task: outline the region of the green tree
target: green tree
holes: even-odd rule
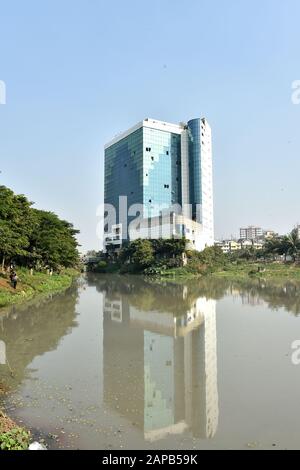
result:
[[[149,266],[154,262],[154,252],[152,244],[150,240],[144,239],[138,239],[131,242],[127,245],[121,250],[120,257],[121,261],[134,263],[135,267],[139,270],[143,270]]]
[[[28,201],[26,197],[22,195],[16,195],[9,189],[4,186],[0,186],[0,252],[2,256],[2,270],[4,269],[5,261],[8,258],[19,256],[24,256],[28,255],[29,239],[33,229],[33,220],[32,203]]]
[[[201,263],[206,265],[213,266],[219,266],[225,263],[226,258],[221,248],[217,246],[213,246],[205,248],[202,252],[198,252],[198,258]]]
[[[78,232],[69,222],[59,219],[54,213],[37,210],[32,208],[33,203],[29,201],[24,195],[15,195],[12,190],[4,186],[0,186],[0,251],[2,270],[4,270],[5,263],[13,259],[20,265],[36,264],[38,261],[42,264],[54,268],[59,266],[70,267],[76,265],[79,259],[76,236]]]
[[[79,257],[77,248],[78,244],[75,237],[78,231],[73,228],[73,225],[65,221],[59,219],[57,215],[53,213],[39,210],[35,210],[35,215],[38,222],[35,226],[31,239],[31,249],[37,259],[41,259],[43,264],[55,269],[60,266],[71,267],[78,263]]]
[[[281,242],[282,244],[282,251],[284,252],[285,256],[290,256],[293,258],[294,262],[299,255],[300,253],[300,240],[298,235],[298,231],[299,230],[295,229],[291,231],[291,233],[283,237]]]
[[[186,240],[183,236],[183,238],[163,239],[152,240],[152,244],[156,255],[163,257],[170,258],[180,256],[185,252],[186,248]]]
[[[292,257],[294,261],[299,257],[300,251],[300,241],[297,229],[293,229],[289,234],[281,237],[277,237],[272,239],[267,242],[265,246],[264,251],[267,255],[274,255],[272,256],[280,255],[285,257],[290,256]]]

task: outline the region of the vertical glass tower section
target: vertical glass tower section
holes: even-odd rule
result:
[[[189,141],[188,145],[189,153],[189,189],[190,203],[192,206],[192,218],[203,225],[203,233],[206,245],[211,246],[214,242],[213,202],[212,156],[211,128],[205,119],[193,119],[188,122],[188,131]]]
[[[144,127],[143,131],[144,145],[144,151],[143,162],[144,166],[143,189],[143,202],[145,209],[144,217],[158,217],[162,211],[169,208],[175,204],[181,204],[181,145],[180,134]]]
[[[143,128],[141,127],[105,149],[105,167],[104,190],[104,200],[105,204],[110,204],[116,209],[116,224],[123,223],[120,217],[119,196],[126,196],[128,207],[134,204],[143,202]],[[127,221],[130,223],[130,216]]]

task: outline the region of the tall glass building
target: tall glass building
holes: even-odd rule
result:
[[[149,226],[157,227],[151,233],[152,238],[164,237],[165,232],[175,236],[184,236],[199,250],[214,243],[212,167],[211,128],[205,119],[194,119],[186,123],[172,124],[150,119],[145,119],[127,131],[117,136],[105,146],[105,161],[104,202],[115,209],[114,217],[107,218],[104,229],[104,245],[120,246],[123,240],[134,238],[131,232],[132,223],[139,217],[138,225],[139,233],[135,237],[149,237]],[[168,223],[162,216],[169,211]]]

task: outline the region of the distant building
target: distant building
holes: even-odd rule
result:
[[[225,253],[229,253],[241,250],[241,243],[237,241],[233,240],[222,240],[224,241],[219,241],[215,243],[215,246],[217,246],[221,248],[224,254]]]
[[[246,228],[240,228],[240,239],[243,240],[254,240],[258,239],[262,237],[264,233],[262,228],[261,227],[253,226],[249,226]]]
[[[254,248],[257,250],[261,250],[263,247],[264,246],[264,242],[259,240],[241,240],[240,243],[241,249]]]
[[[265,240],[269,240],[278,236],[278,233],[274,232],[276,231],[270,230],[265,230],[263,235]]]
[[[215,246],[217,246],[221,248],[224,254],[225,253],[230,253],[245,249],[253,248],[257,250],[262,250],[264,245],[264,241],[262,240],[238,240],[240,241],[232,240],[222,240],[224,241],[219,241],[215,243]]]
[[[252,246],[257,250],[262,250],[264,246],[264,241],[259,241],[259,240],[257,241],[253,241],[253,245]]]
[[[300,225],[296,225],[298,226],[296,227],[298,232],[298,236],[300,239]]]

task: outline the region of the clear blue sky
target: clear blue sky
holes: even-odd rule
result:
[[[215,225],[217,237],[237,234],[239,227],[248,224],[257,224],[285,233],[300,219],[299,202],[300,146],[300,106],[293,105],[291,99],[291,83],[300,78],[300,0],[188,0],[155,0],[144,2],[137,0],[25,0],[0,1],[0,79],[7,83],[7,104],[0,107],[0,182],[36,201],[36,207],[51,210],[75,224],[81,231],[80,240],[84,249],[97,248],[96,225],[96,208],[102,197],[103,144],[115,135],[145,117],[175,122],[206,116],[213,128],[214,148]]]

